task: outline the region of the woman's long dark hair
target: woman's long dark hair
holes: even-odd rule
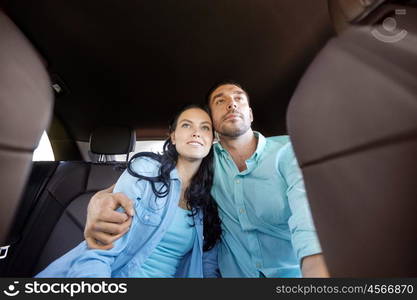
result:
[[[178,153],[171,140],[171,133],[176,129],[179,116],[185,111],[189,109],[196,108],[200,109],[208,113],[207,110],[197,105],[187,105],[178,112],[170,123],[169,132],[169,137],[165,142],[163,148],[163,153],[159,154],[151,152],[141,152],[136,154],[130,159],[127,169],[129,174],[142,180],[146,180],[150,182],[153,191],[157,198],[161,198],[167,196],[170,190],[171,183],[170,172],[175,168],[178,158]],[[190,184],[185,191],[184,195],[187,201],[187,208],[191,210],[189,217],[195,216],[200,209],[204,216],[204,251],[210,250],[220,238],[221,232],[221,222],[218,213],[217,205],[211,195],[211,189],[213,182],[214,167],[213,166],[213,148],[212,146],[207,156],[203,158],[200,166],[196,173],[192,178]],[[160,162],[160,167],[158,176],[154,177],[150,177],[138,174],[133,170],[132,165],[133,160],[140,157],[149,157]],[[155,183],[162,183],[158,189]]]

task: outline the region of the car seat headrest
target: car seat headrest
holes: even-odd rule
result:
[[[94,130],[90,136],[90,151],[95,154],[115,155],[126,154],[134,151],[136,140],[136,134],[134,130],[130,128],[126,127],[101,127]]]

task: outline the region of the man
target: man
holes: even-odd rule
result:
[[[219,267],[222,277],[307,277],[327,277],[328,275],[312,220],[306,196],[301,173],[294,155],[288,136],[265,138],[260,133],[252,131],[251,126],[253,115],[250,107],[248,94],[237,83],[223,83],[214,87],[208,94],[208,104],[213,120],[213,124],[220,141],[214,145],[215,161],[215,173],[212,194],[218,204],[223,233],[218,252]],[[85,234],[88,245],[93,248],[108,249],[112,247],[111,243],[127,231],[133,215],[132,202],[122,194],[110,194],[111,188],[94,195],[90,202]],[[113,211],[120,205],[124,207],[127,215]]]

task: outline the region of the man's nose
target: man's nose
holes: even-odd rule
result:
[[[227,109],[229,110],[236,109],[237,107],[237,103],[233,100],[235,99],[231,99],[228,104]]]

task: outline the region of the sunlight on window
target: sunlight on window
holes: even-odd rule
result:
[[[135,153],[142,152],[153,152],[157,153],[157,152],[161,153],[163,149],[163,145],[165,141],[161,140],[163,141],[136,141],[135,150],[133,153],[130,153],[129,157],[133,156]],[[126,159],[126,155],[115,155],[116,161],[125,161]]]
[[[38,147],[35,149],[32,160],[35,161],[53,161],[55,160],[51,145],[48,137],[46,133],[47,132],[44,132],[39,143]]]

